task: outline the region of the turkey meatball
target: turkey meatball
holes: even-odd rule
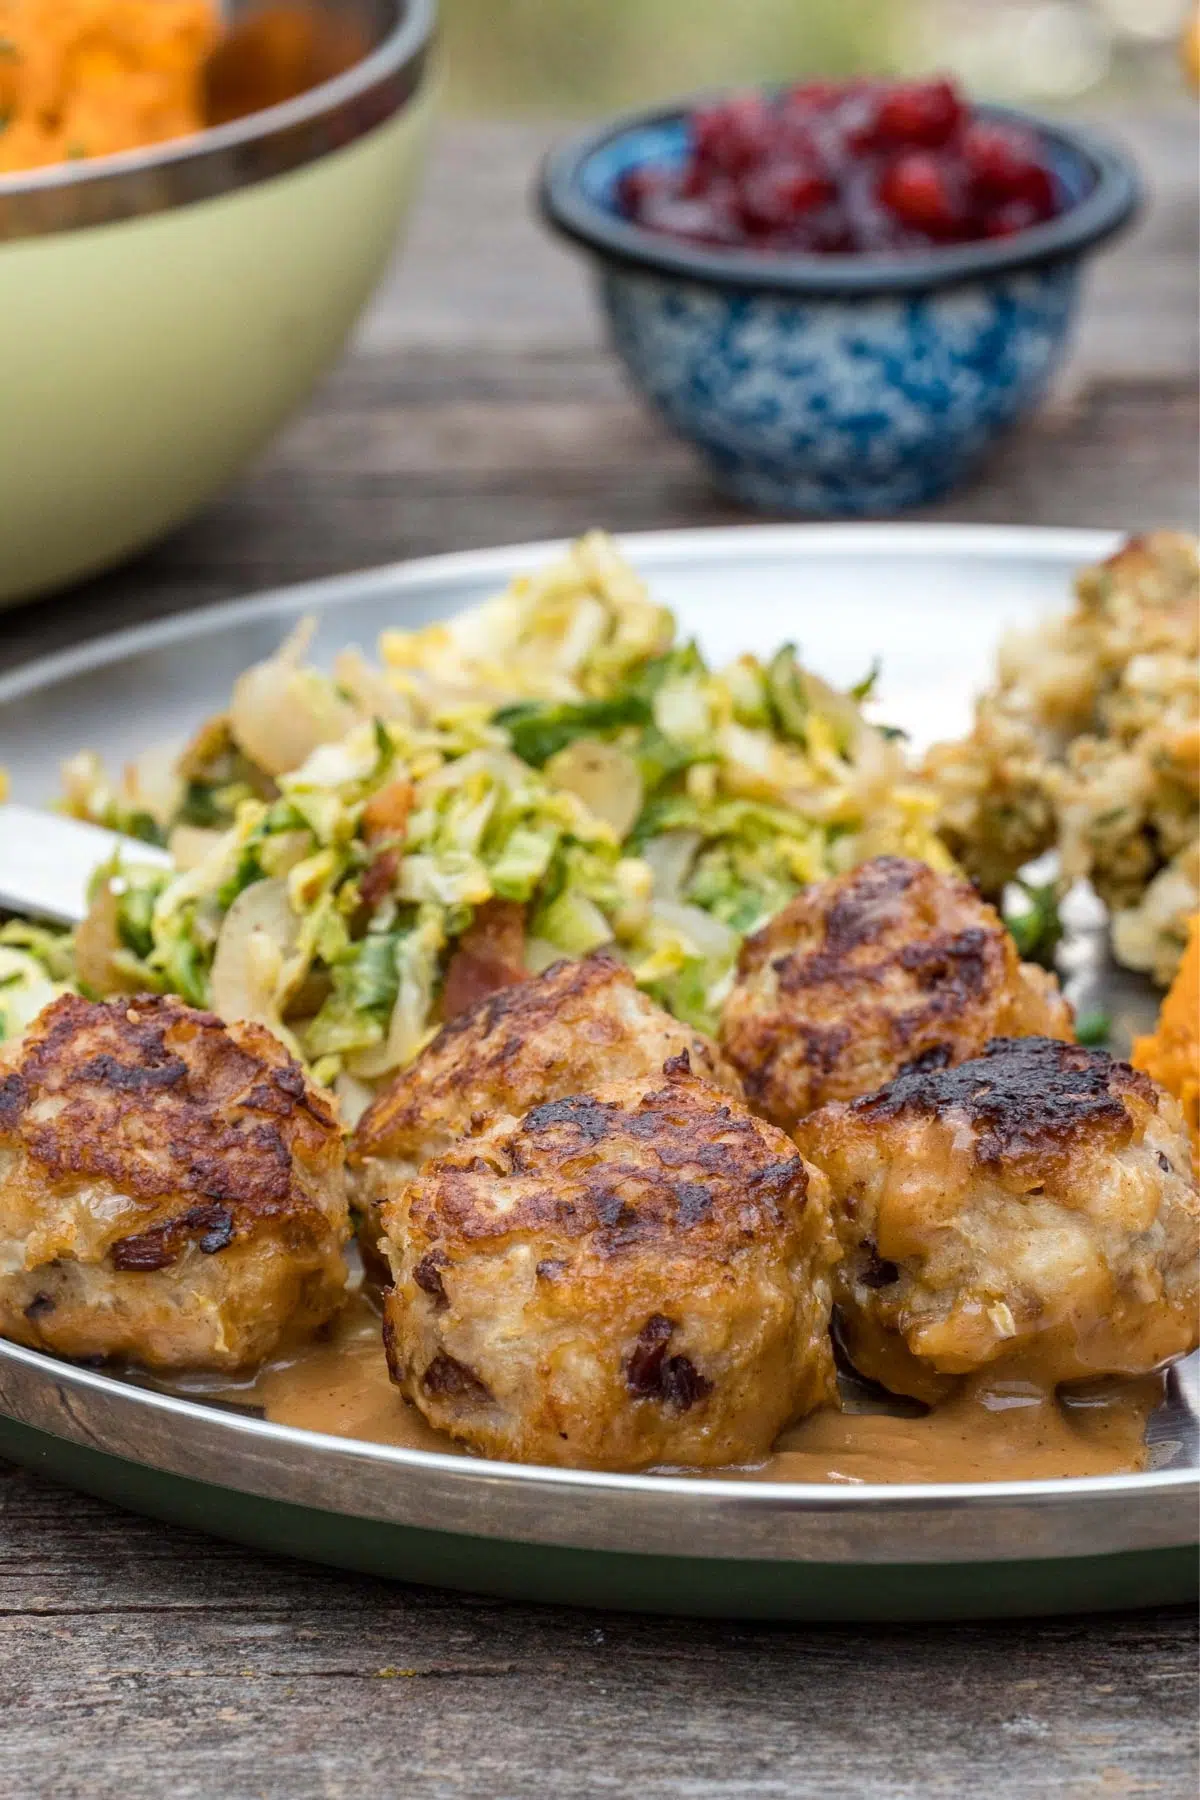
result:
[[[750,1105],[785,1130],[826,1101],[848,1099],[872,1091],[906,1069],[949,1066],[978,1054],[993,1035],[1073,1037],[1071,1012],[1052,976],[1019,960],[1012,938],[996,912],[967,883],[912,860],[881,856],[846,875],[810,886],[743,945],[736,981],[722,1012],[720,1044],[741,1076]]]
[[[385,1302],[384,1337],[393,1378],[430,1423],[489,1457],[557,1465],[620,1469],[741,1464],[763,1459],[785,1424],[836,1397],[829,1329],[832,1265],[838,1251],[829,1220],[827,1184],[782,1133],[756,1120],[741,1104],[691,1074],[684,1054],[666,1062],[655,1077],[627,1078],[537,1106],[432,1159],[382,1214],[395,1285]]]
[[[309,1332],[330,1317],[342,1302],[346,1273],[342,1252],[348,1233],[340,1128],[332,1108],[270,1032],[255,1023],[230,1024],[169,999],[150,997],[96,1004],[70,994],[48,1006],[0,1067],[0,1332],[24,1344],[74,1357],[119,1356],[159,1369],[235,1369],[259,1362],[284,1340]]]
[[[952,1069],[905,1074],[872,1096],[830,1105],[804,1121],[796,1135],[803,1151],[829,1175],[845,1255],[835,1279],[839,1316],[847,1350],[858,1369],[896,1391],[936,1401],[963,1375],[1012,1355],[1049,1385],[1103,1375],[1147,1373],[1196,1347],[1200,1204],[1179,1104],[1144,1075],[1098,1051],[1045,1038],[995,1039],[980,1057]]]
[[[379,1274],[372,1253],[380,1238],[379,1206],[431,1157],[443,1154],[460,1139],[504,1116],[519,1117],[535,1105],[587,1090],[602,1082],[657,1073],[665,1060],[686,1050],[694,1072],[741,1096],[739,1081],[702,1034],[678,1022],[638,989],[628,968],[609,955],[597,954],[582,960],[557,962],[540,975],[497,992],[454,1018],[373,1103],[360,1121],[349,1151],[355,1202],[362,1215],[360,1237],[369,1269]]]

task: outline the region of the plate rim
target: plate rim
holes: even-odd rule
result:
[[[0,1411],[21,1425],[138,1465],[239,1492],[353,1518],[488,1539],[605,1552],[627,1551],[718,1560],[875,1564],[1041,1561],[1191,1546],[1196,1540],[1197,1469],[1017,1482],[842,1485],[582,1470],[518,1464],[343,1438],[236,1414],[183,1396],[156,1392],[0,1339]],[[688,1520],[687,1547],[681,1547],[680,1520]],[[371,1480],[381,1485],[384,1498],[372,1498]]]
[[[698,1475],[649,1475],[506,1463],[345,1438],[233,1415],[183,1395],[158,1393],[0,1339],[0,1368],[34,1377],[61,1399],[60,1430],[15,1409],[1,1381],[0,1403],[9,1416],[59,1437],[123,1455],[120,1448],[101,1443],[74,1417],[69,1396],[88,1397],[208,1428],[243,1446],[270,1447],[443,1477],[464,1488],[492,1486],[536,1494],[632,1496],[667,1513],[681,1501],[710,1502],[741,1518],[805,1515],[930,1513],[968,1507],[973,1514],[1029,1501],[1059,1509],[1090,1502],[1119,1508],[1134,1498],[1182,1496],[1200,1490],[1200,1471],[1192,1468],[1134,1474],[983,1483],[855,1484],[781,1483]],[[333,611],[370,595],[415,592],[466,581],[503,585],[516,571],[541,565],[562,554],[570,539],[555,538],[432,555],[277,587],[98,635],[81,645],[21,663],[0,678],[0,707],[78,677],[227,628],[304,610]],[[649,575],[664,565],[740,557],[748,565],[762,558],[916,557],[1052,561],[1070,568],[1109,555],[1126,534],[1111,528],[906,523],[720,526],[612,534],[621,551]],[[217,1484],[251,1492],[244,1469],[235,1484],[208,1474]],[[150,1465],[184,1475],[188,1471],[157,1460]],[[480,1528],[477,1535],[505,1536]]]
[[[724,1499],[733,1494],[747,1496],[757,1505],[802,1501],[820,1510],[841,1510],[866,1496],[891,1501],[896,1508],[927,1500],[944,1503],[981,1498],[1000,1502],[1037,1497],[1094,1497],[1200,1487],[1200,1470],[1188,1468],[1106,1476],[1062,1477],[1020,1481],[884,1484],[765,1482],[716,1476],[598,1470],[519,1463],[450,1452],[427,1451],[327,1433],[238,1414],[230,1408],[142,1386],[0,1338],[0,1359],[12,1360],[74,1388],[174,1416],[217,1422],[254,1440],[297,1449],[315,1445],[324,1455],[343,1451],[352,1444],[365,1460],[396,1467],[425,1468],[453,1477],[469,1471],[497,1480],[584,1489]]]
[[[80,675],[229,626],[252,623],[301,608],[336,609],[378,592],[407,590],[474,579],[505,583],[516,573],[560,557],[575,539],[556,537],[393,561],[241,595],[100,634],[78,645],[24,661],[0,676],[0,706]],[[674,528],[611,534],[620,552],[648,571],[679,558],[704,563],[728,550],[745,552],[749,560],[789,552],[835,559],[843,554],[912,557],[943,554],[1007,560],[1044,556],[1081,566],[1109,555],[1128,534],[1118,528],[936,523],[778,524]]]

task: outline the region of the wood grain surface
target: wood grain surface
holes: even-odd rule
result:
[[[0,1793],[84,1800],[169,1795],[175,1800],[401,1800],[525,1800],[532,1796],[761,1800],[794,1795],[830,1800],[1124,1800],[1195,1795],[1195,1649],[1191,1620],[1174,1613],[1001,1625],[866,1630],[666,1621],[508,1605],[371,1582],[262,1557],[130,1517],[14,1472],[0,1483]]]
[[[674,1622],[523,1608],[311,1570],[143,1521],[0,1464],[0,1796],[75,1800],[169,1795],[187,1800],[278,1800],[629,1795],[711,1800],[800,1795],[832,1799],[1193,1800],[1197,1785],[1195,1627],[1186,1612],[936,1629],[810,1629]],[[472,125],[442,133],[407,257],[397,264],[343,363],[258,465],[204,515],[138,563],[59,598],[0,617],[0,667],[124,623],[258,588],[417,553],[574,532],[596,522],[623,530],[733,519],[694,461],[629,396],[602,343],[581,266],[541,236],[524,207],[533,167],[550,134],[544,127]],[[932,517],[1085,525],[1194,522],[1197,478],[1196,151],[1195,115],[1182,109],[1106,122],[1137,149],[1154,198],[1138,234],[1098,266],[1074,357],[1044,414],[1000,451],[977,485]]]

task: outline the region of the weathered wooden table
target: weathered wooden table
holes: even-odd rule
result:
[[[261,1557],[142,1521],[0,1466],[0,1794],[64,1799],[167,1795],[192,1800],[556,1795],[908,1797],[1193,1796],[1197,1788],[1194,1624],[1184,1613],[935,1629],[797,1629],[670,1622],[532,1609],[368,1582]],[[527,219],[525,189],[546,133],[535,127],[471,126],[443,133],[411,244],[341,367],[260,465],[206,515],[140,563],[56,601],[0,618],[0,666],[137,619],[281,582],[441,549],[567,533],[598,522],[622,530],[732,518],[695,463],[631,402],[602,346],[581,271]],[[1115,121],[1150,170],[1156,204],[1138,235],[1098,269],[1076,355],[1052,405],[994,461],[980,484],[933,516],[1078,525],[1194,523],[1197,484],[1196,153],[1194,116],[1183,110]]]

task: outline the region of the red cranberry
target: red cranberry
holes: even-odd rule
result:
[[[795,85],[783,95],[782,105],[785,110],[802,112],[831,110],[841,104],[845,97],[849,85],[830,81],[816,80]]]
[[[792,111],[785,107],[780,111],[776,123],[774,143],[774,154],[779,160],[801,162],[819,169],[823,168],[830,145],[830,122],[809,112]]]
[[[751,92],[701,110],[690,119],[691,150],[681,170],[634,169],[618,183],[617,201],[625,214],[651,229],[705,243],[817,254],[874,253],[913,250],[936,243],[1008,236],[1055,215],[1059,204],[1038,137],[1012,125],[973,119],[951,83],[941,79],[906,84],[805,82],[772,100]]]
[[[1036,214],[1040,221],[1054,216],[1056,206],[1053,182],[1049,171],[1039,164],[1030,163],[1021,182],[1020,195]]]
[[[912,151],[901,156],[886,169],[879,186],[879,197],[883,205],[904,223],[939,239],[952,235],[962,222],[944,167],[935,156],[923,151]]]
[[[873,141],[880,146],[916,146],[937,148],[947,143],[959,128],[964,116],[964,109],[951,83],[945,79],[921,84],[900,85],[884,90],[877,101],[872,134]]]
[[[876,123],[881,91],[878,86],[864,86],[847,94],[837,112],[836,119],[844,155],[854,156],[876,148]]]
[[[750,229],[767,231],[781,229],[833,197],[834,189],[827,180],[813,169],[797,164],[782,163],[752,171],[742,179],[739,191],[741,217]]]
[[[644,165],[624,171],[617,182],[616,196],[619,207],[626,215],[639,220],[646,209],[658,199],[673,192],[676,178],[671,170],[650,165]]]
[[[995,192],[1005,192],[1015,172],[1026,159],[1019,152],[1011,133],[1002,127],[984,122],[974,122],[964,131],[961,148],[964,161],[974,179],[979,186]]]
[[[692,136],[696,156],[700,161],[725,174],[735,176],[750,168],[769,153],[773,131],[773,121],[766,102],[761,95],[751,93],[694,114],[692,122]]]
[[[991,196],[1008,198],[1022,192],[1031,172],[1045,173],[1038,159],[1036,142],[1026,135],[1001,126],[978,122],[969,126],[962,138],[962,156],[978,190]]]
[[[688,162],[677,180],[676,192],[687,198],[701,197],[709,188],[716,176],[712,167],[693,156]]]

